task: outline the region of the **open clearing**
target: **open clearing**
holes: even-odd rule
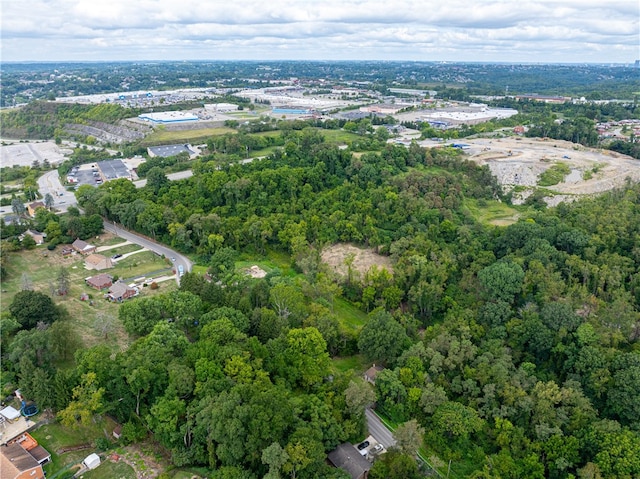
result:
[[[23,166],[31,166],[34,161],[38,161],[41,165],[47,159],[51,165],[57,165],[65,160],[65,154],[69,154],[73,151],[68,147],[56,145],[54,141],[49,141],[14,142],[10,143],[5,140],[6,144],[0,147],[0,164],[2,167]]]
[[[634,181],[640,181],[640,161],[612,151],[584,147],[567,141],[535,138],[510,137],[508,138],[481,138],[463,140],[471,147],[466,151],[472,160],[482,165],[487,164],[500,183],[508,190],[518,187],[523,190],[520,200],[524,200],[538,184],[539,175],[554,165],[562,163],[569,167],[570,172],[561,183],[548,187],[556,194],[547,200],[547,204],[554,205],[562,201],[570,200],[576,196],[601,193],[623,185],[627,177]]]
[[[353,272],[356,272],[362,276],[371,269],[374,265],[381,269],[387,269],[392,274],[393,270],[390,258],[375,253],[369,249],[360,248],[350,244],[342,244],[338,243],[323,250],[321,257],[324,262],[337,274],[344,277],[348,275],[348,269],[345,261],[352,253],[354,256],[352,267]]]

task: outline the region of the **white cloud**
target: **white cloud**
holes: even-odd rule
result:
[[[225,59],[267,59],[288,58],[305,59],[409,59],[434,60],[533,61],[611,62],[630,62],[640,57],[640,3],[627,0],[520,0],[451,0],[435,3],[416,0],[272,0],[268,2],[252,0],[33,0],[2,2],[2,60]]]

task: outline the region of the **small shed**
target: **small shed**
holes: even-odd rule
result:
[[[93,469],[97,468],[100,464],[100,458],[96,453],[92,453],[84,459],[82,464],[89,469]]]

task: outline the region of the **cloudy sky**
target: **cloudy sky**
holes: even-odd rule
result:
[[[221,60],[270,60],[275,59],[308,60],[386,60],[626,63],[640,59],[640,0],[272,0],[1,0],[1,27],[0,52],[2,61],[167,60],[198,59]]]

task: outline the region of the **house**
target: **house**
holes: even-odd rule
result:
[[[69,256],[75,252],[75,251],[72,247],[68,246],[64,246],[61,251],[62,256],[65,257]]]
[[[114,301],[120,302],[124,300],[132,297],[138,295],[138,289],[134,287],[131,287],[121,281],[118,281],[110,287],[106,296],[109,300]]]
[[[29,229],[24,232],[24,236],[22,234],[20,240],[22,240],[26,234],[32,237],[36,243],[36,244],[40,245],[44,243],[46,237],[46,233],[39,232],[35,230]]]
[[[375,385],[375,380],[377,376],[380,371],[384,370],[384,368],[380,366],[376,366],[374,363],[364,374],[364,380],[372,384],[373,385]]]
[[[373,466],[366,458],[362,456],[356,448],[351,443],[343,443],[328,454],[328,460],[334,467],[342,469],[348,473],[352,479],[367,479],[369,470]]]
[[[86,257],[85,262],[85,268],[91,270],[101,270],[106,269],[114,267],[113,266],[111,259],[103,255],[94,253]]]
[[[96,289],[99,290],[110,287],[113,283],[112,282],[112,278],[109,274],[102,273],[88,278],[87,277],[85,281],[87,285]]]
[[[42,465],[31,455],[29,451],[25,450],[18,442],[9,445],[0,447],[0,465],[1,477],[4,479],[44,479],[45,477]]]
[[[27,209],[28,213],[31,217],[35,217],[36,211],[37,209],[42,208],[46,208],[46,206],[43,202],[39,201],[38,201],[28,204],[27,205]]]
[[[513,128],[513,132],[518,135],[523,135],[525,132],[525,127],[520,125]]]
[[[51,460],[51,455],[44,447],[40,446],[36,440],[28,433],[25,433],[18,438],[14,442],[18,443],[24,449],[40,464],[45,464]]]
[[[76,239],[71,245],[74,250],[82,254],[87,255],[95,252],[96,248],[95,246],[89,244],[82,240],[78,239]]]

